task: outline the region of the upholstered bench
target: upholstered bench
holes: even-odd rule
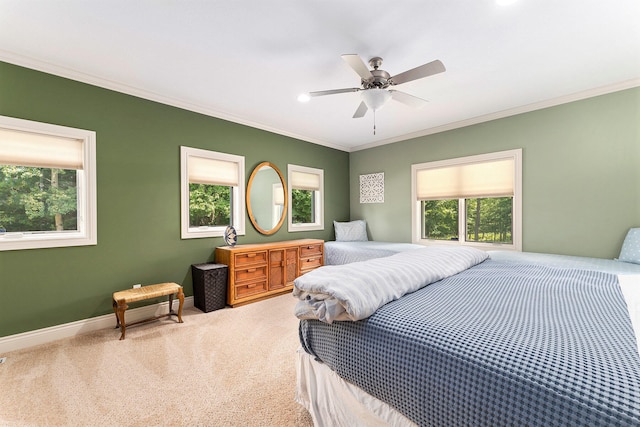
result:
[[[164,315],[154,317],[131,323],[128,326],[153,320],[173,315],[177,315],[179,323],[184,323],[181,317],[184,301],[183,287],[175,283],[162,283],[119,291],[113,293],[113,309],[115,313],[117,322],[116,328],[120,327],[121,331],[120,341],[125,339],[126,326],[125,319],[125,312],[128,307],[128,303],[169,295],[169,313]],[[174,294],[179,300],[179,306],[177,314],[173,311],[172,306]]]

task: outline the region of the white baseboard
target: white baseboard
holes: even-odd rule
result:
[[[102,329],[115,327],[115,314],[110,314],[59,325],[8,336],[4,337],[0,337],[0,356],[4,353],[34,346]],[[160,315],[168,312],[168,301],[137,308],[126,311],[126,317],[127,323],[131,323],[148,318]],[[194,307],[193,296],[185,297],[183,308]],[[174,300],[173,305],[174,311],[177,309],[178,301]]]

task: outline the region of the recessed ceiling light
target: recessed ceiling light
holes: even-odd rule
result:
[[[309,94],[305,93],[301,94],[297,98],[299,102],[303,102],[304,103],[309,101],[310,99],[310,98]]]

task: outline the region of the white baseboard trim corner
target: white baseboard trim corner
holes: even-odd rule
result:
[[[102,329],[115,327],[115,313],[104,315],[68,323],[40,329],[17,334],[4,337],[0,337],[0,356],[7,352],[18,350],[90,332]],[[132,309],[126,311],[126,317],[127,323],[131,323],[141,320],[160,315],[168,312],[168,301]],[[193,296],[185,297],[183,309],[193,307],[194,303]],[[177,307],[178,301],[174,300],[173,305],[174,311]]]

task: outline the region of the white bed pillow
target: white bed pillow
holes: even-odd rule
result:
[[[335,239],[337,241],[368,241],[366,229],[366,221],[362,220],[354,220],[356,221],[344,222],[340,222],[334,221]]]
[[[618,260],[631,263],[640,264],[640,228],[631,228],[628,232],[623,243],[620,254]]]

